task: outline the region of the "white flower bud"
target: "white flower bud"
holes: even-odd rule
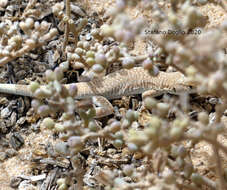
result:
[[[26,23],[22,21],[19,23],[19,27],[24,31],[28,31],[26,30],[28,29],[26,24],[24,24]]]
[[[0,0],[0,6],[1,8],[5,8],[7,6],[8,2],[8,0]]]
[[[27,18],[25,21],[26,28],[27,28],[31,29],[34,25],[34,20],[31,18]]]
[[[26,41],[26,45],[28,45],[31,49],[35,47],[36,43],[33,39],[27,39]]]
[[[50,24],[48,22],[44,21],[42,21],[40,25],[41,27],[42,32],[43,31],[47,31],[49,28]]]
[[[34,25],[35,30],[40,30],[40,24],[37,20]]]

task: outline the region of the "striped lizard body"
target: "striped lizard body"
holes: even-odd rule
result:
[[[180,92],[192,92],[191,86],[194,86],[194,84],[187,80],[185,76],[179,72],[159,72],[157,76],[152,76],[145,70],[141,67],[135,67],[129,70],[123,69],[115,72],[101,78],[97,78],[92,80],[88,82],[84,82],[72,83],[77,85],[78,90],[75,99],[84,99],[92,97],[104,97],[109,100],[119,98],[125,96],[139,94],[143,93],[143,97],[148,95],[155,96],[159,95],[163,93],[168,93],[177,94]],[[5,93],[25,96],[34,97],[34,94],[30,92],[28,85],[10,84],[0,84],[0,93]],[[65,84],[65,87],[68,88],[72,84]],[[105,102],[104,98],[101,99]],[[108,105],[110,106],[110,102]]]
[[[194,86],[184,75],[179,72],[161,72],[161,70],[157,76],[152,76],[145,70],[141,67],[136,67],[129,70],[123,69],[110,74],[106,76],[101,78],[97,78],[88,82],[73,83],[77,85],[78,91],[77,95],[74,99],[83,99],[88,98],[94,96],[103,96],[109,99],[114,99],[119,98],[125,95],[129,95],[140,94],[148,90],[152,90],[157,91],[157,94],[162,93],[172,93],[174,94],[180,91],[185,91],[190,92],[191,90],[190,86]],[[30,92],[28,85],[10,84],[0,84],[0,93],[4,93],[18,95],[33,97],[35,96]],[[64,85],[68,88],[71,85],[69,84]]]

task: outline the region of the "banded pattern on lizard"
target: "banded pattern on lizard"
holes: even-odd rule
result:
[[[77,85],[78,90],[77,95],[74,99],[84,99],[92,97],[98,98],[101,102],[105,102],[106,106],[112,106],[105,98],[109,99],[114,99],[130,95],[139,94],[143,93],[143,98],[148,95],[155,96],[165,93],[179,94],[181,91],[192,93],[192,86],[195,86],[195,84],[187,80],[185,76],[179,72],[161,72],[161,70],[157,76],[152,76],[145,70],[141,67],[135,67],[129,70],[123,69],[115,72],[101,78],[97,78],[92,80],[88,82],[84,82],[72,83]],[[28,85],[10,84],[0,84],[0,93],[4,93],[33,97],[35,96],[30,92]],[[68,88],[72,84],[65,84],[65,87]],[[113,108],[110,109],[113,111]]]

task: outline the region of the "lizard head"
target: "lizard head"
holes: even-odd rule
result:
[[[184,91],[185,92],[191,93],[195,93],[196,91],[196,86],[198,86],[198,82],[183,75],[184,74],[179,73],[179,75],[176,79],[175,77],[175,85],[174,85],[172,90],[176,92],[176,93]]]
[[[198,83],[196,81],[192,80],[189,78],[183,75],[182,73],[178,72],[172,72],[174,73],[169,73],[168,78],[168,88],[171,92],[175,94],[179,94],[181,92],[195,93],[197,91],[195,90]]]

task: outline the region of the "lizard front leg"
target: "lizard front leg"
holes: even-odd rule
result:
[[[92,98],[92,102],[95,106],[96,114],[95,118],[100,118],[106,116],[107,116],[114,113],[114,109],[112,105],[105,97],[101,96],[93,96]],[[143,101],[146,97],[150,96],[155,97],[153,96],[157,96],[161,94],[162,94],[162,92],[155,90],[147,90],[149,91],[145,91],[142,95]],[[143,105],[142,108],[143,106],[145,110],[145,108]]]
[[[161,91],[155,90],[151,89],[153,90],[148,90],[142,93],[142,97],[143,101],[145,98],[150,96],[153,97],[161,95],[163,93]]]
[[[114,109],[112,105],[105,97],[101,96],[93,96],[92,99],[93,104],[99,107],[95,107],[96,113],[96,117],[94,118],[100,118],[106,116],[107,116],[114,113]]]

